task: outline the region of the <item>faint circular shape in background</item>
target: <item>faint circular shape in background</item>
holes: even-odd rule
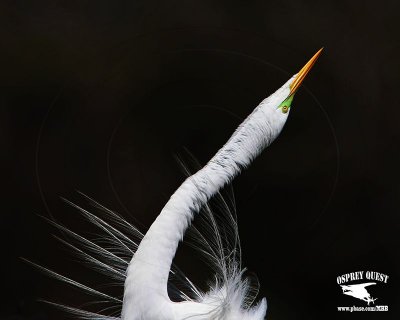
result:
[[[37,183],[45,206],[51,212],[44,193],[51,188],[52,197],[58,190],[49,184],[44,188],[40,173],[39,155],[43,150],[41,144],[44,132],[51,136],[53,123],[62,122],[58,116],[72,117],[65,124],[65,131],[70,130],[73,134],[66,134],[71,153],[72,163],[69,163],[71,176],[69,187],[81,189],[82,181],[88,193],[105,194],[104,185],[107,181],[118,203],[128,213],[134,208],[135,216],[147,223],[151,222],[157,214],[159,209],[180,181],[173,169],[172,153],[184,146],[200,157],[203,163],[222,145],[237,126],[253,109],[260,101],[282,85],[291,75],[297,72],[301,65],[290,73],[276,65],[292,60],[293,51],[274,42],[275,51],[270,51],[266,44],[272,43],[256,35],[238,30],[218,28],[177,28],[137,35],[131,43],[121,43],[87,64],[94,64],[107,58],[109,64],[99,71],[93,79],[86,75],[85,81],[66,87],[60,96],[55,100],[42,124],[37,141],[36,154]],[[256,176],[253,169],[244,178],[249,185],[253,182],[258,189],[271,193],[271,199],[277,200],[271,207],[279,207],[284,212],[291,212],[290,208],[282,207],[282,200],[274,194],[287,194],[302,207],[313,202],[312,212],[305,225],[314,225],[326,209],[334,193],[339,171],[339,153],[336,136],[328,115],[317,99],[307,87],[302,86],[307,95],[298,93],[294,103],[292,114],[279,142],[272,145],[254,165],[259,168]],[[57,157],[42,159],[47,174],[65,180],[59,165],[46,166],[46,161],[56,161]],[[233,39],[246,37],[248,54],[232,48]],[[78,92],[78,103],[68,105],[73,111],[69,113],[62,104],[70,98],[71,87]],[[46,142],[50,155],[63,145],[63,139],[57,139],[57,146]],[[78,163],[82,160],[91,162],[102,173],[95,178],[96,170],[84,170],[91,166]],[[73,149],[84,150],[89,145],[97,146],[101,151],[92,146],[84,159]],[[303,199],[293,197],[293,190],[304,190]],[[277,63],[269,63],[253,53],[257,52]],[[92,126],[94,131],[107,130],[98,135],[88,135]],[[74,117],[80,117],[86,121],[73,121]],[[246,197],[254,200],[254,194],[248,193]],[[263,203],[255,202],[255,207],[261,208]],[[58,108],[65,112],[53,112]],[[80,131],[85,134],[74,134]]]

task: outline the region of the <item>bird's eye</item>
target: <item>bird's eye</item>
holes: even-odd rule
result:
[[[289,106],[283,106],[282,108],[282,112],[285,113],[287,113],[289,108],[287,107]]]

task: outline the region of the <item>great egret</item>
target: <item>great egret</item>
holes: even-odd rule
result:
[[[123,299],[113,297],[105,293],[89,287],[37,265],[35,265],[50,275],[114,305],[117,315],[105,316],[102,312],[96,313],[61,305],[57,305],[84,319],[109,320],[113,319],[130,320],[181,320],[185,319],[202,320],[208,319],[251,320],[260,320],[265,318],[267,306],[265,298],[253,305],[258,288],[252,285],[248,278],[244,277],[240,259],[240,248],[236,222],[226,204],[225,209],[225,227],[231,230],[221,230],[217,220],[209,209],[207,203],[211,197],[220,197],[219,190],[234,179],[261,151],[272,143],[281,131],[289,115],[294,95],[321,53],[321,48],[307,63],[303,68],[274,93],[260,103],[235,131],[228,141],[202,169],[187,178],[171,197],[145,235],[117,214],[93,201],[94,205],[104,212],[102,218],[72,203],[91,222],[104,232],[105,236],[98,241],[89,240],[53,221],[49,221],[71,238],[79,243],[80,247],[60,239],[97,270],[106,274],[116,281],[124,284]],[[214,283],[206,293],[202,292],[172,264],[179,244],[195,216],[202,209],[206,211],[203,220],[208,226],[208,230],[205,234],[195,229],[197,242],[201,250],[211,262],[216,272]],[[189,291],[177,290],[181,301],[177,302],[171,300],[168,290],[170,276],[180,278]]]

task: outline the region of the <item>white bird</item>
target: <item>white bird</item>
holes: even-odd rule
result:
[[[171,197],[145,235],[118,215],[93,201],[94,205],[103,211],[104,219],[73,204],[88,220],[96,225],[106,236],[98,242],[86,239],[54,221],[49,221],[79,243],[80,247],[61,240],[98,271],[102,272],[124,284],[123,300],[116,298],[60,275],[48,269],[35,265],[50,275],[114,305],[117,315],[111,316],[56,304],[66,310],[84,319],[99,320],[181,320],[185,319],[202,320],[260,320],[265,318],[267,306],[265,298],[253,305],[258,290],[244,274],[241,265],[239,241],[236,222],[228,206],[218,192],[228,184],[268,146],[275,140],[281,131],[290,112],[293,96],[321,53],[321,48],[307,63],[303,68],[274,93],[260,103],[236,130],[227,142],[202,169],[187,178]],[[200,210],[206,210],[201,220],[209,226],[205,234],[195,228],[196,239],[201,250],[211,262],[216,272],[215,281],[208,292],[203,293],[172,264],[180,241]],[[229,231],[223,230],[206,203],[213,197],[219,197],[224,205],[225,211],[225,227]],[[181,301],[172,301],[169,294],[170,276],[179,277],[186,286],[189,292],[177,289]]]

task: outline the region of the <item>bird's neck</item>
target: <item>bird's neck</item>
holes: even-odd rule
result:
[[[172,262],[179,244],[183,237],[186,230],[190,225],[195,214],[199,212],[203,205],[226,184],[230,181],[260,153],[263,148],[272,142],[279,133],[273,126],[260,121],[260,115],[256,114],[257,108],[239,127],[229,140],[203,168],[193,175],[186,179],[171,197],[144,237],[128,268],[125,289],[123,315],[122,319],[127,320],[131,319],[128,315],[141,305],[148,303],[150,307],[160,303],[159,299],[169,300],[167,292],[167,283]],[[147,301],[138,301],[143,298]]]

